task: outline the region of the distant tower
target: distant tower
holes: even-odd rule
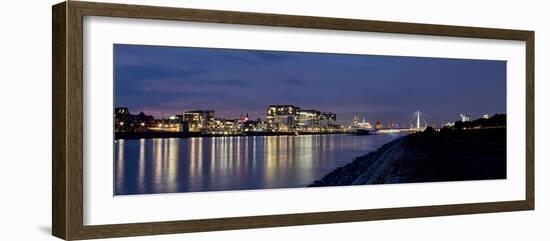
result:
[[[419,131],[427,127],[428,125],[428,121],[430,121],[431,117],[427,114],[424,113],[419,110],[416,111],[410,114],[408,118],[409,118],[410,128]]]
[[[417,121],[416,128],[418,130],[420,130],[420,117],[421,113],[419,110],[415,113],[417,114],[417,119],[416,123]]]

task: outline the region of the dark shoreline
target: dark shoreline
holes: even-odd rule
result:
[[[461,130],[444,133],[415,133],[404,136],[385,144],[377,150],[356,158],[354,161],[336,169],[313,183],[308,187],[357,185],[372,184],[407,183],[425,182],[506,179],[506,127],[497,129]]]
[[[143,139],[166,138],[182,138],[205,137],[221,137],[254,136],[294,136],[297,134],[290,132],[253,132],[234,134],[206,134],[195,132],[115,132],[114,134],[115,140],[124,139]],[[297,135],[333,135],[350,134],[354,134],[347,132],[302,132]]]

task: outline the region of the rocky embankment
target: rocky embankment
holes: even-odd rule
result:
[[[333,171],[310,185],[310,187],[375,184],[426,182],[494,179],[506,179],[506,127],[498,129],[486,129],[454,131],[445,133],[434,132],[424,133],[416,133],[401,137],[382,146],[378,150],[357,158],[352,162]]]

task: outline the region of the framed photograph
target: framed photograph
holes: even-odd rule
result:
[[[534,210],[534,35],[532,31],[316,17],[68,1],[53,6],[53,195],[52,235],[69,240],[255,228],[513,211]]]

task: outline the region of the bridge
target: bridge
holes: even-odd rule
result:
[[[388,128],[381,128],[374,131],[374,133],[384,134],[405,133],[412,133],[417,132],[424,131],[428,125],[428,123],[431,119],[432,118],[428,115],[424,113],[419,110],[417,110],[407,116],[407,120],[411,127],[396,128],[392,127]]]

